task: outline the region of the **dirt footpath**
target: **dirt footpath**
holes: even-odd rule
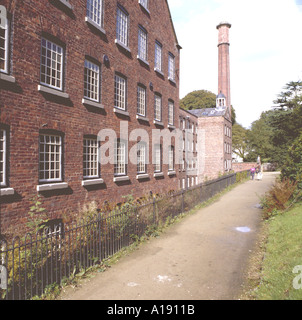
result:
[[[250,181],[238,186],[228,193],[222,196],[220,200],[188,217],[170,228],[158,238],[153,239],[139,247],[136,251],[123,258],[106,272],[97,274],[94,278],[82,281],[77,289],[67,288],[59,299],[68,300],[183,300],[237,299],[239,293],[244,280],[244,273],[248,257],[254,246],[260,221],[261,211],[258,207],[261,196],[269,189],[277,175],[273,173],[265,173],[262,181]]]

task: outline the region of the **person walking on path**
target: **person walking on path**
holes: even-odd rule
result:
[[[258,181],[262,180],[262,169],[260,164],[258,164],[256,168],[256,178]]]
[[[251,176],[252,180],[254,180],[255,172],[256,170],[254,166],[253,166],[250,171],[251,171]]]

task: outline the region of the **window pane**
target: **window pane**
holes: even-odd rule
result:
[[[87,17],[88,17],[97,24],[102,27],[103,27],[103,0],[88,0],[87,3]]]
[[[62,151],[61,137],[53,135],[40,135],[39,158],[39,181],[57,181],[61,180],[61,171],[62,167],[61,160],[61,149]]]
[[[97,139],[84,139],[83,154],[83,174],[84,178],[95,178],[99,177],[98,162],[98,146]]]
[[[138,86],[137,89],[137,113],[140,115],[145,116],[146,114],[146,89],[140,86]]]
[[[0,185],[2,186],[6,185],[6,131],[2,129],[0,131]]]
[[[142,59],[146,61],[147,59],[147,34],[143,29],[139,28],[138,35],[138,56]]]
[[[155,94],[155,98],[154,113],[154,119],[158,121],[161,121],[162,105],[162,101],[160,96],[156,95]]]
[[[4,23],[0,25],[0,71],[7,72],[8,72],[8,22],[6,18],[6,17],[3,16],[5,15],[1,16],[1,21],[2,19]]]
[[[123,78],[117,75],[115,77],[115,107],[125,110],[126,110],[126,79]]]
[[[126,144],[123,142],[117,141],[115,144],[115,153],[114,151],[115,156],[115,160],[114,169],[115,175],[125,175],[126,173]]]
[[[63,49],[59,46],[45,39],[42,39],[41,48],[41,62],[40,79],[41,83],[58,89],[62,89],[62,69],[63,57],[62,55]]]
[[[128,15],[122,10],[118,7],[117,10],[117,19],[116,32],[116,36],[119,41],[126,46],[128,46]]]
[[[99,66],[86,60],[85,59],[84,74],[84,97],[98,102],[100,101],[99,92],[99,74],[100,74],[99,70]]]

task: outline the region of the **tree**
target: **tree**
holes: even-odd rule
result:
[[[273,150],[271,141],[272,135],[272,131],[269,125],[269,121],[272,111],[268,111],[261,114],[260,118],[252,123],[251,128],[247,133],[247,142],[249,149],[249,153],[246,157],[247,160],[252,162],[256,161],[258,156],[260,156],[262,160],[266,162],[274,162],[273,155]]]
[[[289,146],[291,146],[294,140],[299,136],[302,129],[302,81],[293,81],[286,84],[283,91],[278,95],[278,99],[273,103],[277,104],[272,110],[262,113],[260,119],[254,122],[248,135],[249,144],[251,151],[248,156],[249,161],[253,161],[259,154],[263,161],[274,162],[282,166],[286,163],[288,155],[287,153]]]
[[[198,109],[211,108],[215,108],[216,106],[216,95],[213,93],[209,91],[205,90],[198,90],[191,92],[184,97],[184,98],[180,100],[180,106],[182,109],[189,110]],[[236,114],[235,110],[232,105],[231,108],[231,112],[232,122],[233,126],[236,122]]]
[[[200,109],[207,108],[215,108],[216,106],[216,95],[213,93],[209,91],[205,90],[197,90],[199,91],[194,91],[186,95],[184,98],[180,100],[180,107],[186,110]]]
[[[233,153],[234,153],[238,156],[243,159],[244,163],[248,154],[250,150],[248,143],[247,136],[249,131],[239,124],[235,123],[232,128],[232,141]]]
[[[293,181],[297,181],[300,188],[302,189],[302,131],[301,134],[295,139],[293,143],[288,150],[284,164],[281,171],[282,175],[282,177],[286,177],[292,180]]]
[[[292,109],[302,105],[302,81],[292,81],[288,83],[287,83],[284,88],[287,91],[282,91],[278,96],[277,100],[273,102],[277,105],[276,108],[279,108],[283,110],[286,109]]]

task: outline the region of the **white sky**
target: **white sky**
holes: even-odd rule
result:
[[[193,90],[205,89],[217,94],[218,86],[218,31],[215,27],[222,21],[226,21],[232,24],[230,31],[231,102],[236,111],[237,122],[248,128],[253,121],[259,119],[261,112],[270,109],[277,96],[282,90],[285,84],[290,81],[302,80],[302,0],[255,0],[251,1],[243,0],[168,0],[179,43],[182,47],[181,54],[180,81],[180,99]]]

